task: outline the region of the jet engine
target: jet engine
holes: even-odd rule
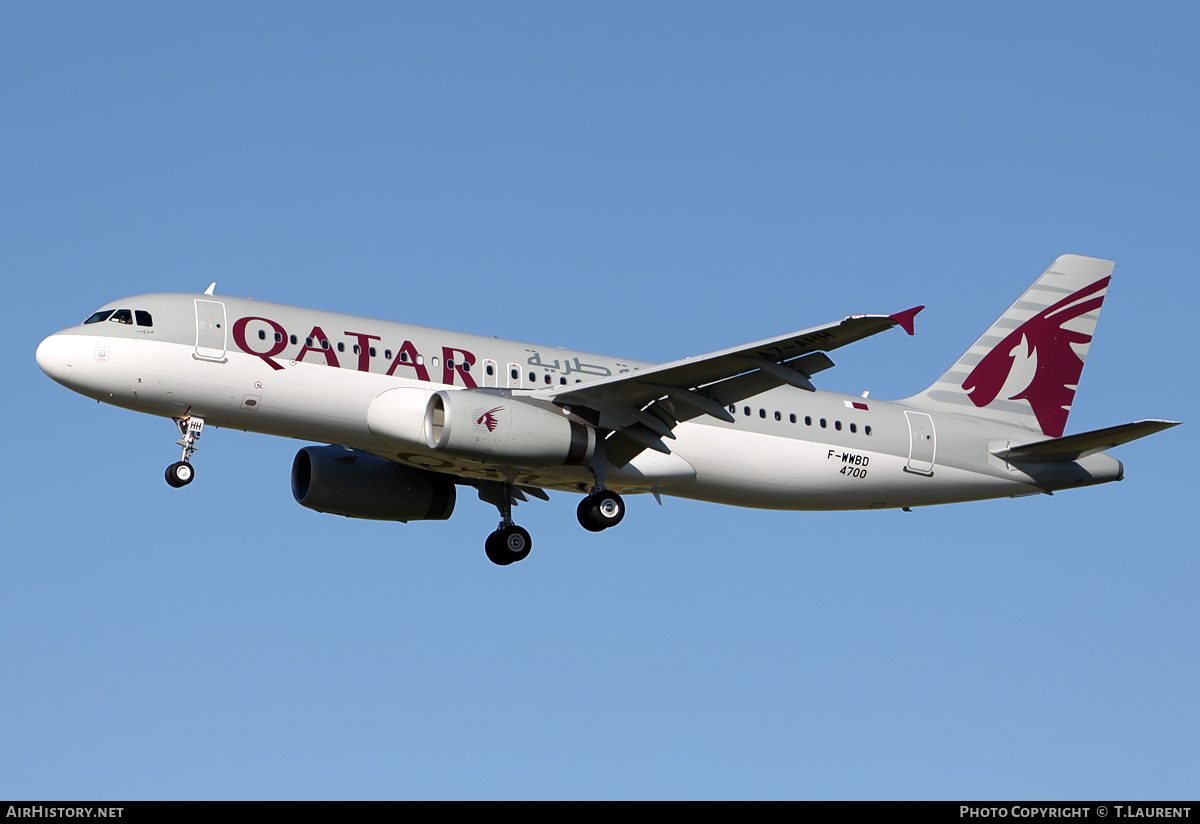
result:
[[[590,462],[596,447],[597,433],[591,426],[569,418],[563,410],[552,405],[468,389],[436,391],[429,399],[424,420],[424,431],[428,447],[457,457],[503,464],[541,466],[581,466]]]
[[[367,425],[373,434],[393,448],[408,449],[424,442],[423,420],[431,390],[417,387],[400,387],[387,390],[377,396],[369,406],[367,414]]]
[[[455,484],[447,477],[427,471],[394,463],[365,453],[333,446],[311,447],[300,449],[294,460],[291,475],[292,492],[297,503],[313,510],[355,518],[398,521],[445,520],[452,514],[455,503]]]

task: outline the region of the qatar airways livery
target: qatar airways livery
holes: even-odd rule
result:
[[[486,556],[501,566],[527,557],[531,536],[512,521],[512,505],[531,496],[548,500],[546,489],[583,494],[576,513],[583,528],[598,532],[622,521],[627,494],[671,495],[747,507],[800,510],[899,508],[1036,494],[1122,479],[1122,463],[1101,451],[1176,425],[1173,421],[1147,420],[1064,436],[1068,415],[1114,267],[1112,262],[1067,254],[1059,258],[946,373],[919,395],[891,402],[815,390],[812,376],[833,366],[828,352],[899,325],[911,336],[918,307],[890,315],[857,315],[811,329],[662,365],[236,298],[205,294],[151,294],[115,301],[39,344],[36,361],[53,380],[95,400],[175,420],[182,456],[165,471],[168,484],[183,488],[195,478],[192,457],[205,424],[315,441],[297,453],[291,472],[292,494],[305,507],[349,517],[402,521],[447,519],[454,509],[457,487],[469,486],[500,511],[500,527],[486,539]]]

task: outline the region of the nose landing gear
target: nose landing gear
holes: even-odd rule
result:
[[[181,460],[170,465],[165,472],[166,482],[171,486],[177,488],[185,486],[193,480],[195,476],[194,469],[190,463],[190,458],[198,448],[196,444],[202,433],[204,422],[202,418],[190,415],[186,417],[174,419],[183,437],[176,443],[183,448]]]
[[[194,471],[190,463],[180,461],[170,465],[166,470],[165,477],[168,484],[173,487],[178,488],[189,484],[194,478]]]

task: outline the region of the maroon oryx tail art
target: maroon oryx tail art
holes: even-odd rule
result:
[[[1067,255],[1060,257],[942,377],[923,393],[907,400],[915,406],[934,407],[1019,425],[1052,437],[1062,437],[1110,279],[1113,262]]]

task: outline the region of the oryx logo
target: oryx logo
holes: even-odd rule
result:
[[[475,422],[477,426],[481,426],[486,428],[488,432],[494,432],[499,423],[496,414],[502,411],[504,407],[496,407],[481,414]]]
[[[1063,328],[1071,321],[1101,307],[1110,278],[1106,277],[1081,289],[1030,318],[1009,334],[989,351],[968,375],[962,386],[976,407],[986,407],[996,399],[1009,381],[1019,353],[1030,366],[1018,374],[1030,374],[1026,384],[1012,392],[1007,400],[1028,400],[1043,432],[1053,437],[1062,436],[1085,360],[1076,349],[1091,343],[1093,326],[1085,333]]]

